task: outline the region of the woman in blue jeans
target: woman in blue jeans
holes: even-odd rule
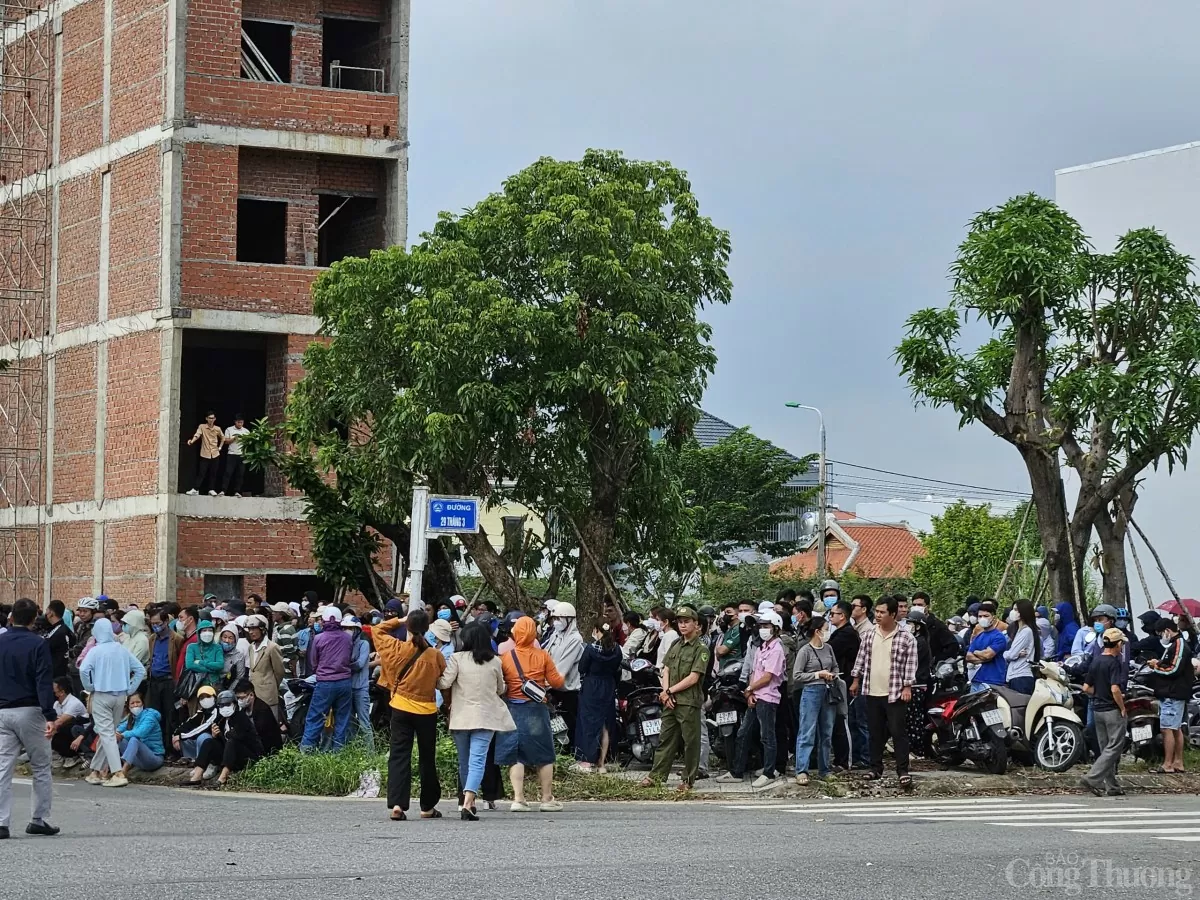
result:
[[[489,747],[496,732],[514,731],[516,727],[502,696],[507,691],[501,663],[492,648],[491,634],[483,624],[472,623],[461,630],[461,650],[449,656],[445,671],[438,681],[438,688],[447,694],[450,709],[449,729],[457,748],[459,777],[463,800],[460,816],[463,821],[478,821],[475,804],[484,776]]]
[[[810,639],[798,650],[793,669],[793,688],[800,691],[795,769],[797,785],[807,785],[809,780],[810,759],[815,748],[817,752],[818,774],[822,779],[830,774],[830,754],[836,708],[829,685],[840,675],[834,652],[823,640],[824,618],[817,616],[810,621]]]

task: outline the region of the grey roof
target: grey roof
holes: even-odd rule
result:
[[[738,430],[736,426],[701,409],[699,419],[693,431],[693,435],[702,448],[710,448],[731,435]],[[816,463],[810,466],[809,471],[798,476],[789,481],[788,485],[799,486],[815,486],[818,482],[818,473]],[[780,449],[782,453],[789,458],[795,460],[799,458],[785,450]]]

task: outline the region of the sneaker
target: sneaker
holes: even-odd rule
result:
[[[64,758],[60,754],[56,752],[52,752],[51,758],[52,766],[57,765],[61,766],[64,762]]]
[[[730,772],[726,772],[716,778],[715,782],[724,784],[733,783],[739,783],[743,781],[743,776],[736,776]]]
[[[1097,796],[1104,796],[1105,790],[1102,786],[1098,785],[1085,775],[1084,777],[1080,778],[1078,783],[1080,787],[1090,791]]]
[[[528,803],[513,801],[510,806],[510,812],[530,812],[532,808]]]
[[[10,838],[10,829],[6,826],[0,826],[0,840],[6,840]]]
[[[1109,787],[1105,794],[1110,797],[1123,797],[1127,794],[1124,789],[1119,787]]]
[[[562,802],[556,800],[540,803],[540,812],[559,812],[563,810],[564,806]]]
[[[100,785],[104,783],[104,779],[95,771],[91,771],[84,779],[86,783],[93,785]]]
[[[762,774],[755,779],[752,783],[752,787],[756,789],[761,789],[775,783],[777,779],[773,776]]]
[[[600,766],[595,770],[597,774],[602,775],[608,775],[608,768],[605,766]]]
[[[199,491],[197,489],[193,488],[193,489],[187,491],[185,495],[198,495]]]
[[[69,770],[79,765],[82,761],[80,757],[67,757],[63,759],[62,768],[65,770]]]
[[[800,786],[805,786],[809,784],[809,776],[807,772],[802,772],[797,775],[795,779],[795,783]]]
[[[574,773],[588,775],[593,774],[595,770],[592,764],[576,762],[570,766],[569,770]]]
[[[237,493],[236,493],[233,495],[237,498],[241,498],[243,495],[239,492]]]
[[[202,779],[207,780],[212,778],[216,775],[218,770],[215,765],[209,765],[205,770],[202,775]]]
[[[217,492],[214,490],[210,489],[208,493],[210,497],[211,496],[217,496]]]
[[[224,491],[221,491],[217,493],[216,496],[225,496]]]
[[[101,786],[113,788],[127,786],[129,782],[127,778],[123,773],[117,772],[110,776],[110,778],[103,782]]]

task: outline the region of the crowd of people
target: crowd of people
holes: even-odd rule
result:
[[[1122,692],[1131,658],[1144,658],[1159,675],[1167,772],[1183,772],[1182,710],[1191,691],[1197,637],[1172,617],[1144,614],[1145,638],[1135,642],[1123,611],[1101,604],[1082,628],[1068,602],[1049,610],[1021,599],[1009,611],[972,599],[944,623],[933,614],[928,594],[843,598],[837,581],[828,580],[817,593],[784,591],[773,601],[651,608],[647,615],[606,602],[600,616],[581,630],[574,605],[549,599],[535,616],[456,596],[412,611],[398,598],[361,620],[349,607],[323,603],[310,591],[299,602],[267,604],[259,595],[222,602],[206,594],[202,605],[152,604],[144,610],[104,597],[83,597],[72,611],[55,599],[43,613],[28,599],[0,609],[0,836],[8,836],[12,767],[23,750],[34,772],[34,809],[29,834],[57,833],[47,821],[51,762],[87,767],[86,782],[113,788],[127,785],[129,772],[172,764],[190,767],[190,784],[221,784],[292,737],[303,751],[342,747],[355,735],[373,748],[372,686],[386,698],[389,735],[387,806],[393,821],[409,817],[413,749],[418,750],[421,818],[440,818],[436,745],[440,715],[458,750],[459,816],[474,822],[479,799],[493,809],[502,792],[501,766],[509,768],[514,812],[527,811],[526,774],[538,780],[542,811],[563,809],[553,794],[553,766],[558,754],[553,723],[560,716],[576,772],[604,774],[617,739],[617,687],[634,659],[653,665],[661,688],[661,740],[644,785],[661,784],[682,754],[682,791],[710,773],[708,710],[716,674],[736,673],[747,707],[720,782],[747,778],[752,755],[762,760],[755,787],[764,787],[792,772],[798,784],[859,768],[867,779],[882,778],[885,746],[890,740],[901,787],[910,787],[909,755],[924,752],[923,693],[939,660],[962,659],[974,690],[997,684],[1030,694],[1038,660],[1090,656],[1088,724],[1097,761],[1084,784],[1099,793],[1116,791],[1114,751],[1124,739]],[[288,678],[308,679],[312,696],[302,724],[290,735],[283,688]]]

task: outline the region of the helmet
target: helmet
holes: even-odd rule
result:
[[[717,615],[717,610],[712,606],[707,604],[700,607],[697,611],[700,616],[706,618],[715,618]]]
[[[362,624],[359,618],[352,614],[348,613],[342,617],[340,625],[341,628],[361,628]]]
[[[923,608],[919,607],[914,607],[909,610],[907,617],[907,621],[911,624],[926,624],[928,619],[927,614]]]
[[[1119,616],[1118,610],[1114,607],[1108,604],[1100,604],[1092,610],[1092,618],[1102,616],[1116,620]]]
[[[765,624],[770,624],[777,628],[782,628],[782,618],[773,610],[758,613],[757,619],[760,625]]]
[[[551,610],[551,615],[556,618],[562,618],[569,617],[573,618],[577,616],[576,609],[572,604],[565,602],[558,602]]]
[[[525,612],[516,608],[515,610],[511,610],[504,616],[504,622],[511,626],[513,624],[517,621],[527,616]]]
[[[829,590],[837,591],[840,597],[841,592],[839,583],[833,579],[828,579],[821,583],[820,592],[821,594]]]
[[[231,690],[222,690],[217,696],[217,706],[237,705],[237,700],[236,695]]]
[[[83,610],[83,609],[95,611],[98,611],[100,607],[99,601],[92,597],[82,597],[77,604],[77,609]]]

